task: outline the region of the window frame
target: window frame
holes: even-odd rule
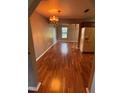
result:
[[[68,27],[66,26],[62,26],[61,29],[61,37],[63,39],[67,39],[68,38]],[[67,36],[66,38],[63,38],[62,35],[63,37],[63,32],[62,28],[67,28],[66,32],[67,31],[66,37]]]

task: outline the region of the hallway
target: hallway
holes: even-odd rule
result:
[[[92,63],[94,59],[94,54],[81,54],[79,50],[77,49],[76,48],[76,43],[75,43],[58,42],[37,62],[36,63],[38,74],[38,78],[42,83],[42,84],[38,92],[28,92],[31,93],[85,93],[85,88],[88,87],[89,78],[91,73],[92,65]]]

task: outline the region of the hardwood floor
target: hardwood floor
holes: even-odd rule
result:
[[[59,42],[49,50],[41,59],[37,62],[36,63],[38,74],[38,78],[42,83],[42,84],[38,92],[31,92],[31,91],[28,93],[86,93],[85,91],[85,87],[89,86],[88,85],[89,80],[93,63],[94,59],[94,54],[83,54],[77,49],[76,48],[76,43],[71,43]]]

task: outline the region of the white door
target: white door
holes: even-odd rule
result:
[[[95,28],[93,27],[87,27],[89,28],[85,28],[84,40],[83,51],[84,52],[94,52],[95,48]]]

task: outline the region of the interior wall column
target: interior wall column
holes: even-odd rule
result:
[[[34,51],[34,47],[32,35],[30,22],[28,19],[28,90],[32,90],[36,91],[37,89],[38,84],[39,84],[37,76],[38,76],[36,70],[35,63],[36,65],[35,61],[36,62],[35,52]]]

